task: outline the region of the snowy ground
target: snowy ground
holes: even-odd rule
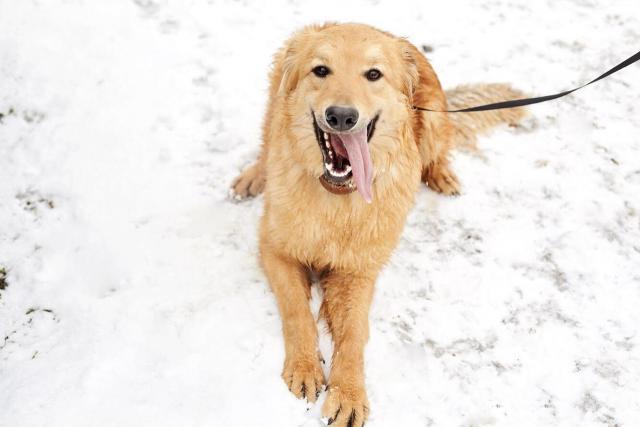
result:
[[[318,409],[292,397],[279,377],[284,352],[277,310],[256,258],[256,230],[263,199],[236,204],[227,201],[227,184],[257,153],[270,55],[294,29],[305,24],[330,20],[368,22],[435,49],[429,56],[445,87],[473,81],[508,81],[531,93],[544,94],[584,82],[640,49],[640,16],[637,1],[494,1],[472,2],[323,1],[310,4],[300,1],[169,2],[162,0],[108,1],[0,1],[0,426],[92,425],[322,426]],[[640,145],[640,65],[636,65],[569,98],[532,108],[533,116],[522,129],[501,129],[480,140],[482,155],[456,154],[455,166],[465,188],[461,197],[448,199],[422,189],[395,254],[377,284],[366,363],[372,426],[569,426],[640,425]]]

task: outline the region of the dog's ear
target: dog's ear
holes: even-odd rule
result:
[[[299,53],[296,48],[296,44],[292,40],[282,51],[282,57],[279,65],[280,71],[280,76],[278,88],[278,95],[285,96],[294,91],[298,84],[300,77],[300,72],[298,62],[298,57]]]
[[[313,38],[323,30],[336,25],[336,23],[330,22],[321,25],[312,25],[305,27],[294,34],[276,56],[274,63],[274,69],[272,77],[272,85],[279,95],[288,95],[296,89],[300,80],[304,76],[305,58],[310,54],[309,47]]]
[[[447,109],[447,100],[438,78],[425,56],[414,46],[405,40],[402,40],[402,52],[406,70],[407,96],[410,103],[409,107],[418,106],[438,111]],[[454,129],[447,114],[417,113],[414,114],[413,129],[415,139],[423,161],[423,173],[429,170],[428,166],[439,153],[438,147],[447,146],[450,142],[454,134]]]
[[[411,105],[414,101],[415,92],[419,85],[420,76],[418,63],[413,45],[405,40],[400,40],[400,48],[403,67],[402,85],[402,90]]]
[[[305,44],[305,40],[313,27],[306,27],[296,32],[285,44],[285,46],[277,53],[275,61],[274,74],[272,79],[272,83],[280,96],[287,96],[295,90],[301,77],[300,62],[303,55],[302,48]]]
[[[446,100],[439,81],[436,74],[424,55],[412,44],[402,38],[400,41],[402,58],[404,65],[404,91],[411,105],[416,105],[427,108],[436,109],[446,109]]]

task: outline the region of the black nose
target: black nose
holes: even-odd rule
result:
[[[327,109],[325,115],[327,123],[334,129],[340,131],[345,131],[354,127],[358,120],[359,114],[356,109],[347,107],[332,106]]]

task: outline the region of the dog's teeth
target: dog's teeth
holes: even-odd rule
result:
[[[333,164],[331,163],[325,163],[325,166],[327,170],[331,175],[335,177],[342,178],[348,175],[352,170],[351,166],[350,165],[346,165],[345,169],[343,171],[339,171],[335,170]]]
[[[329,137],[327,133],[325,131],[324,133],[324,137],[325,141],[328,141],[329,139]],[[328,145],[328,142],[327,143]]]

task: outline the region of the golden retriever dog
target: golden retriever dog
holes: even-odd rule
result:
[[[459,87],[446,95],[427,59],[408,41],[363,24],[331,24],[308,26],[293,35],[275,57],[263,130],[262,150],[257,162],[244,171],[231,186],[238,199],[264,192],[264,214],[260,223],[259,244],[261,263],[277,301],[282,321],[286,356],[282,376],[294,396],[314,402],[325,383],[319,350],[316,323],[309,304],[311,280],[318,281],[323,292],[321,315],[326,321],[335,345],[322,413],[335,426],[363,426],[369,411],[365,384],[363,351],[368,338],[368,318],[375,280],[397,243],[421,182],[443,195],[458,195],[460,186],[448,159],[453,147],[471,143],[477,132],[502,122],[515,123],[524,115],[521,109],[465,114],[418,112],[413,105],[439,110],[465,106],[469,103],[493,102],[523,95],[502,84]]]

